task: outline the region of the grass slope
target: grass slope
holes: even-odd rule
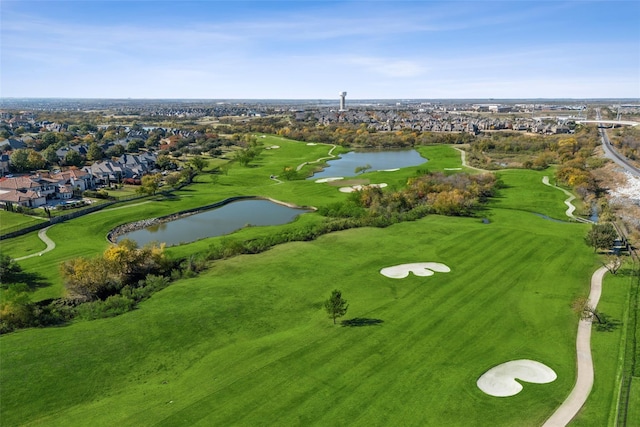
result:
[[[9,212],[5,210],[0,210],[0,231],[4,232],[8,232],[42,223],[44,219],[39,218],[21,214],[13,212]]]
[[[575,225],[556,224],[522,213],[496,211],[492,225],[477,220],[435,217],[382,229],[352,230],[325,236],[317,241],[284,245],[262,254],[223,261],[198,278],[178,282],[152,298],[135,311],[113,319],[78,323],[67,327],[24,331],[3,337],[1,352],[3,368],[2,425],[33,424],[137,425],[308,424],[390,425],[401,422],[416,425],[470,425],[484,419],[492,425],[538,425],[562,400],[574,382],[575,319],[567,302],[583,291],[592,263],[589,249],[575,242]],[[475,380],[490,367],[515,358],[533,358],[551,366],[560,376],[553,384],[527,386],[520,395],[505,400],[488,396],[475,387]],[[320,308],[333,287],[339,287],[351,304],[349,316],[383,321],[376,326],[334,327]],[[442,261],[451,267],[451,273],[425,278],[389,279],[379,275],[379,269],[399,262]]]

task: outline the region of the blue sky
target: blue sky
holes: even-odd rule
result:
[[[0,97],[275,99],[334,99],[343,90],[353,99],[445,98],[640,98],[640,2],[634,1],[310,1],[63,1],[0,1]]]

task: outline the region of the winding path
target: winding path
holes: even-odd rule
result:
[[[592,324],[592,319],[581,319],[578,325],[576,343],[577,365],[577,378],[573,389],[565,400],[544,424],[543,427],[564,427],[576,416],[586,401],[591,391],[594,380],[594,371],[590,343]],[[600,268],[594,272],[591,278],[590,294],[588,300],[589,306],[595,309],[601,296],[603,277],[608,270],[606,266]],[[566,216],[581,222],[593,223],[588,220],[574,216],[575,206],[571,203],[576,197],[566,190],[551,184],[548,176],[544,176],[542,180],[543,184],[560,190],[569,197],[563,202],[567,205]]]
[[[490,172],[490,171],[472,166],[468,165],[466,161],[466,152],[463,150],[459,148],[455,147],[452,147],[461,153],[461,160],[462,166],[479,171],[484,172]]]
[[[56,246],[55,242],[50,239],[46,234],[47,231],[51,226],[41,229],[38,233],[38,237],[46,244],[46,248],[42,251],[29,255],[13,259],[16,261],[18,261],[38,256],[40,256],[45,253],[52,251]]]
[[[548,176],[544,176],[542,179],[543,184],[559,190],[569,197],[564,202],[567,207],[565,214],[569,217],[579,222],[592,223],[592,221],[588,220],[578,217],[574,216],[573,212],[575,211],[576,207],[571,202],[576,198],[573,194],[566,190],[551,184],[550,184]]]
[[[41,229],[38,233],[38,237],[46,244],[46,248],[39,252],[14,259],[14,261],[19,261],[37,256],[41,256],[45,253],[52,251],[56,246],[55,242],[47,236],[47,232],[51,226]],[[139,203],[112,208],[104,209],[99,211],[93,212],[89,215],[108,211],[117,210],[149,203],[149,201]]]
[[[323,160],[334,158],[336,157],[336,156],[332,154],[334,150],[336,147],[336,145],[332,145],[332,148],[330,149],[328,153],[328,157],[323,157],[311,162],[305,162],[297,166],[296,171],[300,171],[302,168],[308,164],[315,163],[317,163]]]
[[[576,341],[577,363],[577,377],[575,385],[568,397],[543,425],[543,427],[564,427],[575,417],[586,401],[592,388],[594,379],[594,373],[593,362],[591,353],[590,340],[592,328],[592,319],[582,319],[579,323]],[[590,292],[588,300],[589,306],[595,309],[600,299],[602,288],[602,281],[604,276],[607,271],[607,267],[601,267],[592,274]]]

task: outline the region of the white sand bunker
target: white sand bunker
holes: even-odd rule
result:
[[[357,185],[347,187],[343,187],[339,188],[339,191],[345,193],[350,193],[355,191],[359,191],[365,188],[370,187],[374,187],[383,188],[387,186],[387,184],[385,183],[381,183],[379,184]]]
[[[434,272],[440,272],[447,273],[451,271],[449,267],[442,263],[428,262],[424,262],[422,263],[415,263],[403,264],[381,269],[380,273],[385,276],[391,278],[399,279],[408,277],[409,273],[412,273],[417,276],[425,277],[434,275]]]
[[[341,180],[345,179],[342,177],[330,177],[326,178],[321,178],[316,180],[315,182],[318,183],[323,183],[335,181]]]
[[[268,149],[277,149],[281,147],[277,145],[273,145],[265,148]]]
[[[391,168],[393,169],[389,169],[379,170],[382,172],[394,172],[400,170],[400,168]]]
[[[555,380],[557,376],[554,370],[539,362],[525,359],[510,361],[494,367],[489,370],[477,380],[477,385],[484,393],[497,397],[506,397],[516,395],[521,391],[523,387],[516,379],[526,382],[541,384],[549,383]]]
[[[444,168],[444,170],[452,171],[455,170],[461,170],[463,169],[458,167],[456,168]]]
[[[314,146],[318,144],[316,143],[307,143],[306,145],[310,146]]]

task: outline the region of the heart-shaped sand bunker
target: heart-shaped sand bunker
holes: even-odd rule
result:
[[[451,271],[449,267],[442,263],[428,262],[424,262],[422,263],[415,263],[403,264],[381,269],[380,273],[385,276],[391,278],[399,279],[408,277],[409,273],[413,273],[414,275],[424,277],[433,275],[436,272],[440,272],[447,273]]]

